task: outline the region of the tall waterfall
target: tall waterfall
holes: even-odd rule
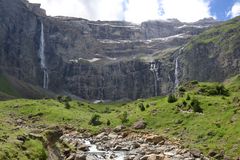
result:
[[[39,55],[41,62],[40,61],[41,65],[41,69],[42,69],[44,73],[43,82],[43,87],[44,89],[48,89],[48,85],[49,79],[48,72],[45,59],[45,46],[44,31],[44,27],[42,22],[41,25],[41,29],[40,42],[39,51]]]
[[[179,65],[178,62],[178,56],[175,61],[175,75],[174,73],[175,77],[175,90],[179,85],[178,72]]]
[[[175,61],[175,74],[174,72],[175,80],[175,84],[174,82],[175,86],[175,88],[176,90],[179,85],[179,55],[181,55],[183,51],[183,50],[185,47],[184,45],[183,47],[179,49],[179,53],[176,58]]]
[[[158,96],[158,90],[157,92],[158,88],[158,81],[160,80],[158,72],[159,66],[158,68],[157,62],[151,62],[150,65],[150,70],[153,74],[154,78],[154,95],[157,96]]]

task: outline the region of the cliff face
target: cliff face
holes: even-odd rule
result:
[[[27,7],[20,1],[10,1],[0,0],[0,59],[0,63],[1,69],[14,76],[21,80],[34,84],[39,84],[38,78],[39,68],[37,64],[39,60],[37,57],[39,31],[38,28],[38,17],[27,9]]]
[[[48,72],[47,81],[49,85],[49,89],[58,92],[67,92],[86,99],[101,99],[105,100],[134,99],[166,94],[174,90],[176,79],[182,81],[195,79],[205,81],[212,80],[223,81],[230,73],[233,69],[237,73],[238,62],[234,63],[236,66],[229,70],[226,66],[236,60],[230,54],[220,57],[218,53],[222,53],[221,47],[216,44],[208,43],[201,44],[194,41],[192,37],[201,33],[210,27],[219,23],[211,19],[206,19],[193,23],[183,23],[173,19],[165,21],[151,21],[145,22],[140,25],[124,22],[90,21],[78,18],[56,17],[46,17],[44,10],[40,9],[38,5],[29,4],[25,1],[14,0],[8,1],[0,0],[0,67],[2,71],[26,82],[36,85],[43,86],[44,78]],[[44,44],[44,62],[46,66],[42,68],[43,57],[38,56],[41,44]]]

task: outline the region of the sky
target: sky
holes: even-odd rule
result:
[[[122,20],[129,21],[135,23],[140,23],[144,21],[151,20],[163,20],[173,18],[175,18],[183,22],[193,22],[205,18],[212,17],[218,20],[226,20],[240,15],[240,0],[29,0],[30,2],[35,3],[41,3],[41,7],[47,11],[47,15],[54,16],[63,16],[78,17],[85,18],[91,20]]]

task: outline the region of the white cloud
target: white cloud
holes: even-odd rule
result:
[[[162,16],[160,17],[165,18],[176,18],[180,20],[181,21],[187,22],[191,22],[208,17],[212,17],[211,13],[210,12],[210,0],[161,0],[161,7],[162,7],[164,12]]]
[[[176,18],[182,21],[189,22],[196,21],[200,19],[212,16],[210,12],[210,0],[30,0],[28,1],[41,3],[42,7],[46,9],[48,15],[54,16],[58,15],[62,15],[76,17],[80,17],[92,20],[124,20],[139,23],[143,21],[150,20],[161,19]]]
[[[129,0],[127,6],[126,5],[126,10],[124,14],[126,22],[127,21],[129,21],[139,23],[143,21],[149,20],[160,19],[159,14],[158,9],[159,11],[159,5],[158,0]]]
[[[227,14],[227,16],[232,18],[240,15],[240,2],[236,2],[232,7],[231,9]]]
[[[41,7],[45,9],[46,10],[48,15],[53,16],[59,16],[59,15],[75,17],[80,17],[92,20],[119,20],[123,17],[122,0],[29,0],[30,2],[35,3],[41,3]]]

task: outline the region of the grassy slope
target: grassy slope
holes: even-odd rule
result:
[[[0,72],[0,100],[3,100],[17,98],[31,98],[33,99],[38,98],[42,98],[47,96],[49,97],[53,97],[54,94],[42,89],[42,88],[26,83],[4,73]]]
[[[239,46],[240,38],[239,40],[240,34],[240,17],[236,17],[236,18],[230,20],[217,26],[212,27],[212,28],[207,30],[194,38],[193,39],[189,44],[187,48],[190,49],[192,49],[195,45],[202,44],[206,45],[207,44],[214,44],[221,47],[222,52],[227,54],[233,52],[240,47]]]
[[[11,159],[14,157],[20,157],[20,159],[26,159],[30,155],[34,159],[45,156],[41,142],[34,140],[30,140],[23,144],[27,147],[21,147],[16,139],[17,134],[18,136],[31,131],[28,129],[24,129],[16,130],[15,121],[20,117],[26,121],[26,125],[33,127],[44,125],[51,126],[57,125],[68,126],[72,126],[78,129],[87,129],[92,132],[98,132],[102,128],[108,127],[106,123],[109,118],[111,123],[110,127],[114,127],[121,124],[120,115],[127,110],[129,120],[125,125],[130,126],[139,119],[143,119],[147,122],[148,126],[146,130],[162,134],[170,138],[176,138],[182,141],[183,145],[189,148],[199,148],[206,154],[213,149],[221,151],[224,150],[226,154],[232,157],[237,157],[240,153],[239,142],[240,144],[240,109],[238,100],[233,101],[234,97],[239,97],[240,90],[240,77],[236,76],[230,80],[226,81],[225,85],[231,90],[230,96],[207,96],[203,94],[198,94],[198,90],[204,86],[213,86],[213,83],[200,83],[187,90],[183,96],[174,103],[168,103],[166,97],[157,97],[144,100],[138,100],[130,103],[100,104],[93,104],[85,102],[73,101],[70,102],[71,108],[66,110],[64,104],[52,99],[44,100],[32,100],[20,99],[0,102],[0,142],[1,146],[0,151],[0,159],[8,157]],[[203,110],[203,114],[195,113],[184,113],[176,111],[176,105],[180,103],[184,100],[189,104],[191,100],[186,100],[187,94],[192,98],[194,97],[198,99]],[[90,119],[93,114],[100,114],[103,124],[99,126],[92,126],[88,124]],[[140,111],[138,104],[142,102],[145,106],[150,105],[145,111]],[[29,115],[33,116],[40,113],[38,121],[33,122]],[[1,141],[7,135],[11,136],[5,142]],[[30,152],[32,154],[26,154]]]

